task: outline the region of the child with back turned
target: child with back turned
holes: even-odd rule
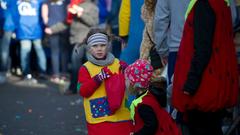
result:
[[[125,69],[126,84],[129,92],[136,95],[136,99],[132,103],[130,107],[131,113],[131,117],[133,121],[134,126],[133,135],[181,135],[180,131],[175,123],[171,117],[166,111],[163,106],[165,107],[166,101],[160,99],[165,97],[160,95],[164,92],[164,87],[159,86],[154,83],[150,82],[151,77],[153,72],[153,68],[147,60],[143,60],[139,59]]]

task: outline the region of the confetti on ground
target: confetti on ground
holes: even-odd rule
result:
[[[16,101],[17,104],[21,104],[21,105],[25,103],[22,101]]]
[[[44,116],[40,115],[39,117],[40,119],[44,118]]]
[[[70,105],[73,106],[76,104],[74,102],[70,102]]]
[[[58,111],[62,111],[64,109],[60,107],[57,108]]]
[[[75,104],[80,104],[82,101],[83,100],[79,99],[75,101],[77,103]]]
[[[21,132],[25,132],[27,130],[25,129],[20,129]]]
[[[21,119],[21,116],[20,115],[16,115],[15,118],[17,119]]]
[[[28,109],[28,112],[31,113],[32,113],[32,109]]]
[[[83,131],[79,128],[76,128],[75,130],[76,132],[80,132]]]
[[[79,116],[77,115],[74,117],[77,119],[79,119]]]

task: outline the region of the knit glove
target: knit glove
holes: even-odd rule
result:
[[[105,68],[102,68],[100,72],[96,75],[94,76],[94,80],[99,84],[104,80],[108,78],[112,75],[112,73],[107,67],[103,67]]]

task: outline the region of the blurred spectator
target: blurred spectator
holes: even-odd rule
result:
[[[85,48],[85,44],[82,43],[88,32],[89,32],[90,28],[98,25],[98,8],[93,0],[84,0],[86,1],[81,1],[80,0],[78,4],[74,4],[78,7],[74,8],[76,9],[75,13],[70,10],[67,10],[73,15],[73,19],[71,24],[70,25],[70,42],[74,47],[71,58],[72,66],[70,85],[68,89],[65,93],[67,95],[77,93],[77,77],[79,68],[81,67],[84,61],[85,53],[86,52]],[[70,1],[73,2],[75,1]]]
[[[142,10],[141,15],[143,20],[145,24],[143,35],[143,38],[141,43],[140,52],[140,58],[143,59],[148,59],[151,48],[155,46],[155,43],[153,39],[153,22],[155,13],[155,9],[157,1],[158,0],[144,0],[144,5],[142,6]]]
[[[42,15],[45,26],[45,33],[50,36],[48,36],[49,45],[51,50],[51,65],[53,73],[51,80],[52,82],[59,83],[62,78],[62,80],[66,79],[66,75],[67,69],[69,52],[68,33],[68,29],[63,29],[62,31],[54,32],[51,28],[51,27],[55,27],[59,23],[65,23],[67,15],[67,10],[68,0],[49,0],[43,4],[42,7]]]
[[[110,29],[110,31],[113,35],[118,36],[119,36],[119,27],[118,20],[119,22],[118,16],[121,4],[121,1],[123,0],[113,0],[115,1],[111,2],[110,9],[110,11],[107,18],[107,24],[109,25]],[[119,58],[120,57],[121,49],[121,42],[116,40],[112,42],[112,48],[111,46],[112,52],[116,58]]]
[[[46,59],[44,51],[42,47],[42,43],[41,39],[43,34],[42,31],[43,27],[41,17],[41,13],[40,11],[43,0],[19,0],[17,1],[18,11],[18,16],[19,14],[17,21],[16,33],[17,39],[21,40],[20,41],[21,49],[20,48],[21,56],[21,66],[24,78],[28,80],[33,80],[35,83],[35,79],[33,79],[30,70],[30,64],[29,66],[30,60],[30,54],[29,56],[32,46],[32,42],[38,59],[38,64],[40,72],[40,76],[44,76],[44,75],[46,71]]]
[[[162,82],[162,81],[166,82],[166,78],[167,77],[163,76],[164,68],[167,68],[163,64],[159,55],[156,49],[156,44],[154,41],[154,33],[153,26],[155,11],[157,0],[144,0],[144,4],[142,7],[142,18],[144,21],[145,25],[143,34],[143,38],[141,43],[140,52],[140,59],[142,59],[149,60],[154,70],[153,74],[151,78],[151,81],[158,82]]]
[[[236,0],[237,13],[238,20],[240,20],[240,0]]]
[[[175,3],[179,0],[158,0],[157,3],[155,11],[154,23],[153,27],[154,31],[154,40],[156,44],[156,48],[161,58],[163,64],[166,65],[167,63],[167,75],[168,83],[171,84],[172,82],[171,78],[172,78],[174,70],[176,59],[177,54],[182,36],[182,33],[185,21],[185,13],[186,13],[189,2],[189,0],[184,0],[177,4]],[[188,135],[188,131],[184,123],[183,123],[181,114],[179,113],[172,107],[171,102],[168,102],[168,111],[177,122],[179,125],[183,133],[184,134]],[[168,89],[167,93],[168,93],[169,100],[172,96],[172,89]]]
[[[111,6],[112,0],[98,0],[97,3],[97,4],[99,11],[99,27],[103,29],[106,29],[107,27],[107,19],[109,15],[109,13],[111,10]]]
[[[0,83],[2,83],[6,81],[6,74],[9,69],[8,69],[10,64],[9,53],[9,51],[11,39],[12,34],[15,29],[15,26],[13,18],[14,18],[14,0],[1,0],[0,3],[0,13],[1,18],[0,22],[1,22],[0,26],[2,31],[2,34],[0,42]]]
[[[130,64],[132,63],[139,58],[140,48],[140,44],[141,44],[144,26],[143,20],[141,18],[141,8],[143,4],[144,0],[136,0],[138,1],[132,0],[122,0],[119,16],[119,35],[125,39],[128,38],[126,48],[124,48],[120,56],[120,59]]]
[[[184,26],[185,19],[184,17],[187,10],[187,7],[189,3],[189,0],[183,0],[180,4],[176,4],[177,0],[168,0],[170,1],[164,0],[158,0],[157,3],[155,12],[154,23],[154,42],[155,40],[157,50],[161,57],[164,64],[168,63],[168,82],[171,83],[171,77],[173,74],[176,58],[182,35],[183,26]]]
[[[233,28],[237,27],[237,26],[239,22],[239,16],[237,7],[236,2],[236,0],[229,0],[231,12],[233,27]]]

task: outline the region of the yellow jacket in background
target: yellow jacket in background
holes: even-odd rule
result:
[[[130,19],[130,15],[131,11],[130,6],[130,0],[122,0],[122,1],[119,13],[119,35],[122,36],[127,36],[129,31]]]

